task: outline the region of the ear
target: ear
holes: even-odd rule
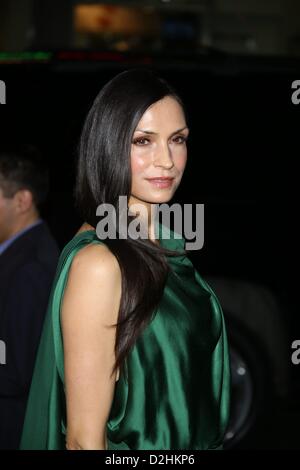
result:
[[[27,189],[20,189],[22,190],[18,190],[14,196],[15,202],[15,206],[18,212],[18,213],[22,213],[26,212],[30,210],[33,204],[33,196],[31,192]]]

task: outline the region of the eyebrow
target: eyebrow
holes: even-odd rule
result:
[[[142,132],[148,134],[156,134],[158,133],[148,130],[136,129],[136,131]],[[183,129],[188,129],[188,130],[190,129],[186,126],[173,132],[171,135],[173,135],[179,132],[185,130]]]

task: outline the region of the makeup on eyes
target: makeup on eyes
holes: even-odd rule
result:
[[[132,142],[132,143],[136,144],[140,141],[141,141],[145,140],[149,142],[149,138],[144,136],[138,136],[140,137],[135,137]],[[173,137],[175,138],[174,139],[182,138],[181,142],[178,143],[181,144],[182,144],[187,141],[188,137],[187,135],[177,135]],[[140,144],[143,145],[145,144]]]

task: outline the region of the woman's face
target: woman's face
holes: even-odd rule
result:
[[[167,96],[150,106],[143,115],[136,128],[133,137],[131,147],[131,164],[132,180],[131,195],[129,203],[145,203],[149,204],[164,203],[168,202],[173,196],[180,183],[186,165],[187,157],[187,153],[186,140],[189,132],[182,107],[174,98]]]

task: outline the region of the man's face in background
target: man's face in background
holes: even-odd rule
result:
[[[2,243],[6,240],[11,236],[12,229],[15,223],[15,220],[17,216],[16,210],[15,198],[13,197],[9,198],[4,196],[3,188],[1,186],[1,181],[0,184],[0,243]]]

